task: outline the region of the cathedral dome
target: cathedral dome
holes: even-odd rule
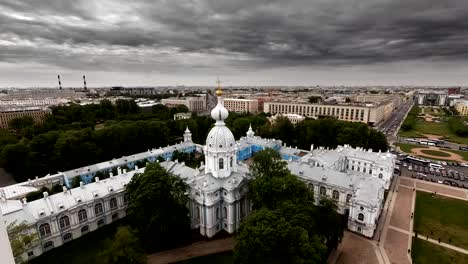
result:
[[[227,118],[229,114],[227,109],[222,105],[221,100],[219,100],[217,105],[216,106],[211,112],[211,117],[217,121],[217,123],[219,122],[223,122],[224,124],[224,120],[227,119]]]
[[[234,150],[235,146],[235,139],[231,131],[225,126],[217,126],[215,125],[210,131],[207,137],[206,142],[206,146],[208,151],[219,152],[226,152]]]

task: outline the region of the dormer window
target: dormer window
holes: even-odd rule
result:
[[[61,203],[58,205],[59,209],[64,209],[64,205]]]

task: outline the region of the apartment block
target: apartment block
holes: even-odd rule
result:
[[[259,110],[259,104],[257,99],[251,99],[231,98],[226,98],[222,100],[224,101],[224,106],[228,111],[232,112],[243,113],[257,113]]]
[[[28,116],[32,117],[34,121],[38,123],[43,121],[46,116],[46,115],[51,114],[51,110],[47,108],[29,107],[20,107],[22,108],[17,108],[1,109],[0,112],[0,128],[8,129],[10,121],[14,119],[14,118]]]

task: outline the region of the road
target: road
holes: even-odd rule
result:
[[[387,120],[377,127],[377,130],[385,134],[389,143],[395,142],[397,140],[397,136],[396,135],[406,115],[412,107],[413,105],[413,101],[414,100],[410,99],[408,101],[398,107]]]

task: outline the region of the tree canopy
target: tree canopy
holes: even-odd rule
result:
[[[140,243],[138,239],[135,235],[133,230],[128,226],[120,226],[117,230],[112,240],[107,240],[106,244],[106,248],[102,251],[101,259],[102,263],[111,264],[142,264],[147,263],[143,248]]]
[[[14,221],[7,226],[7,231],[10,242],[12,248],[12,252],[16,263],[23,263],[22,255],[24,251],[33,245],[38,240],[38,236],[36,232],[30,232],[30,227],[25,221],[20,223]]]
[[[127,185],[128,209],[128,217],[132,227],[136,229],[139,236],[146,245],[151,246],[151,249],[162,249],[181,244],[190,238],[190,223],[189,212],[187,208],[188,197],[187,193],[188,187],[183,180],[176,176],[169,173],[157,163],[152,163],[147,165],[144,173],[133,176],[131,182]]]

